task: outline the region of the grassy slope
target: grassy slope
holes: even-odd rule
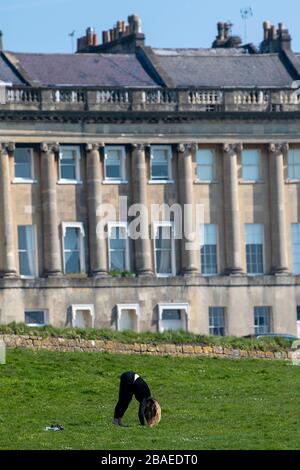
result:
[[[45,351],[36,352],[28,350],[8,350],[7,365],[0,365],[0,449],[209,449],[300,449],[299,411],[300,407],[300,368],[283,362],[274,361],[210,359],[202,358],[183,358],[113,355],[92,353],[61,353]],[[128,369],[136,370],[148,381],[155,396],[160,400],[162,407],[162,422],[155,428],[140,427],[137,418],[137,402],[133,400],[123,420],[131,425],[128,429],[115,427],[111,423],[113,411],[118,392],[118,375]],[[53,422],[65,425],[65,432],[46,432],[42,429]]]

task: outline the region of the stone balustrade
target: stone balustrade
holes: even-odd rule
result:
[[[292,89],[278,90],[241,89],[229,90],[219,90],[209,89],[205,90],[167,89],[136,89],[106,88],[100,89],[78,88],[51,88],[6,87],[6,103],[0,105],[0,109],[7,110],[82,111],[115,112],[126,111],[164,112],[168,111],[181,112],[293,112],[300,112],[300,92]]]

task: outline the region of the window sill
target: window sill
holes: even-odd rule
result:
[[[128,181],[126,180],[104,180],[103,179],[102,184],[109,185],[123,185],[128,184]]]
[[[38,275],[34,276],[28,276],[20,275],[20,279],[25,280],[33,280],[38,278],[39,277]]]
[[[200,180],[196,179],[195,181],[194,179],[194,184],[207,185],[213,184],[217,184],[220,183],[216,180]]]
[[[26,326],[31,327],[44,327],[49,325],[47,323],[41,324],[36,324],[26,323]]]
[[[12,181],[13,184],[34,184],[38,182],[38,181],[34,179],[30,179],[14,178]]]
[[[169,278],[176,277],[176,274],[157,274],[156,272],[156,277],[159,278]]]
[[[176,182],[173,180],[150,180],[149,179],[148,184],[152,185],[161,184],[173,184]]]
[[[57,184],[62,185],[82,185],[83,183],[82,181],[74,180],[62,180],[62,179],[57,181]]]
[[[285,182],[287,184],[299,184],[300,182],[300,180],[294,179],[286,179]]]
[[[205,278],[209,278],[216,277],[221,275],[221,273],[217,272],[218,273],[210,274],[206,274],[200,273],[201,276]]]
[[[266,275],[265,273],[246,273],[247,276],[251,278],[256,277],[262,277]]]
[[[263,180],[241,180],[240,179],[239,184],[244,185],[250,185],[263,184],[266,182]]]

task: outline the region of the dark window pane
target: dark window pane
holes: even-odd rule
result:
[[[120,165],[114,165],[106,164],[106,177],[108,178],[117,179],[121,179],[121,169]]]
[[[79,252],[66,252],[65,255],[65,262],[66,266],[65,267],[65,271],[67,274],[74,273],[80,273],[81,271],[80,260],[80,256]]]
[[[25,276],[32,276],[33,274],[31,271],[29,261],[28,253],[26,252],[19,252],[20,275]]]
[[[165,320],[181,320],[181,311],[176,309],[165,309],[167,310],[163,310],[162,315],[162,319]]]
[[[111,259],[110,257],[111,264],[110,268],[111,270],[124,271],[125,269],[125,251],[119,250],[121,251],[115,251],[111,252]]]
[[[14,153],[15,173],[15,177],[17,178],[32,179],[32,157],[31,150],[27,148],[16,148]]]
[[[62,179],[71,180],[76,180],[76,165],[66,165],[62,163],[61,164],[61,177]]]
[[[43,325],[45,322],[45,315],[43,311],[26,311],[25,314],[25,323],[28,324],[32,324]]]
[[[169,178],[168,169],[168,163],[157,163],[153,162],[152,165],[152,179],[167,179]]]
[[[75,227],[70,227],[66,229],[65,242],[65,250],[79,250],[80,248],[80,244],[79,229]]]

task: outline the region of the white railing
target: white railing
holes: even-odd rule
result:
[[[280,103],[283,104],[293,104],[297,105],[300,104],[300,91],[296,91],[292,92],[288,91],[281,91],[280,94]]]
[[[190,91],[188,94],[188,100],[189,104],[210,105],[218,105],[223,103],[223,94],[221,91],[215,90],[210,90],[204,91],[200,90],[196,90],[194,91]]]
[[[6,91],[6,101],[9,103],[36,103],[40,102],[41,98],[40,97],[40,92],[41,91],[32,89],[16,88],[7,88]]]
[[[176,91],[170,90],[147,90],[145,93],[145,102],[148,104],[176,104],[178,101],[177,95]]]
[[[71,90],[65,90],[61,89],[63,90],[53,90],[52,95],[52,100],[57,103],[61,102],[62,103],[84,103],[85,101],[85,92],[81,91]]]
[[[101,104],[112,103],[129,103],[130,101],[129,96],[129,92],[124,90],[98,90],[96,96],[96,102]]]
[[[257,105],[268,104],[269,100],[269,96],[268,92],[264,91],[254,90],[250,90],[252,91],[235,91],[234,94],[234,104],[251,105]]]

